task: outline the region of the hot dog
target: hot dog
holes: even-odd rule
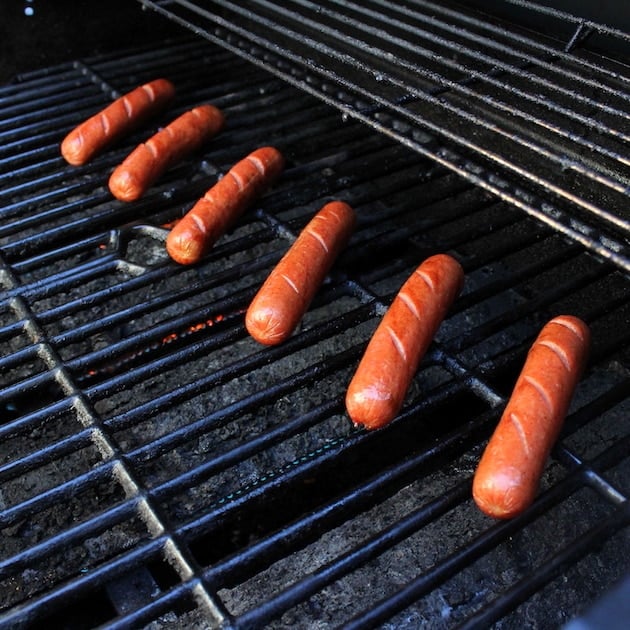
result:
[[[484,513],[497,518],[510,518],[520,513],[533,502],[548,455],[561,429],[574,390],[584,366],[590,342],[590,332],[586,324],[576,317],[563,315],[555,318],[545,325],[531,348],[504,412],[485,450],[475,473],[473,483],[473,496],[476,503]]]
[[[191,264],[199,261],[218,239],[253,201],[280,175],[284,166],[284,158],[278,150],[272,147],[263,147],[254,151],[231,168],[193,207],[176,225],[169,234],[166,241],[167,251],[173,260],[181,264]]]
[[[253,338],[262,344],[271,345],[279,344],[290,336],[309,306],[314,296],[340,251],[347,243],[355,222],[355,211],[347,204],[340,201],[334,201],[325,205],[307,225],[261,287],[248,309],[245,320],[246,328]]]
[[[353,422],[369,429],[379,428],[390,422],[401,408],[408,388],[422,358],[449,308],[461,290],[463,283],[463,270],[456,260],[444,253],[426,259],[403,285],[374,333],[349,385],[346,396],[346,409]]]
[[[174,98],[175,89],[172,83],[165,79],[158,79],[139,87],[117,99],[104,109],[79,125],[67,135],[61,144],[61,153],[68,163],[75,165],[83,165],[110,144],[126,135],[150,118],[166,108]]]
[[[183,114],[153,136],[145,143],[138,145],[114,171],[109,180],[109,188],[114,196],[123,201],[132,201],[138,199],[166,170],[189,154],[197,150],[221,130],[224,124],[224,117],[221,111],[212,105],[202,105]]]

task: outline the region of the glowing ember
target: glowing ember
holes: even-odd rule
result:
[[[219,323],[241,316],[245,313],[246,309],[239,309],[228,315],[219,314],[206,320],[189,326],[180,332],[172,332],[166,335],[159,340],[152,343],[139,350],[130,353],[122,357],[117,361],[98,368],[89,369],[79,381],[83,381],[100,376],[105,377],[121,371],[139,358],[155,352],[162,351],[165,347],[190,336],[205,330]]]

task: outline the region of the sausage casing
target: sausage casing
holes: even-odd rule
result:
[[[120,97],[101,111],[83,122],[70,132],[61,143],[61,153],[68,163],[78,166],[84,164],[112,143],[124,137],[142,124],[151,117],[166,109],[175,96],[175,89],[172,83],[165,79],[157,79],[138,87]]]
[[[248,206],[270,186],[282,172],[284,165],[284,157],[275,147],[263,147],[254,151],[236,164],[213,186],[173,228],[169,233],[166,242],[167,251],[173,260],[181,264],[192,264],[199,261],[211,248],[219,237],[230,227]]]
[[[137,146],[114,171],[109,180],[109,188],[114,196],[123,201],[134,201],[141,197],[146,191],[166,170],[198,149],[220,131],[224,124],[224,116],[218,108],[207,104],[196,107],[180,116],[155,134],[148,141]]]
[[[349,205],[341,201],[332,201],[324,206],[311,220],[301,232],[296,240],[265,281],[253,300],[247,312],[245,322],[248,331],[254,339],[263,344],[270,345],[279,344],[289,337],[303,316],[339,253],[347,243],[355,223],[355,212]]]
[[[575,388],[585,364],[590,343],[590,330],[584,322],[573,316],[563,315],[554,318],[544,326],[528,353],[526,360],[506,407],[477,467],[473,482],[473,498],[484,513],[497,518],[510,518],[524,511],[534,500],[548,455],[559,434]]]
[[[460,292],[463,284],[463,270],[455,259],[445,254],[438,254],[427,259],[419,266],[401,288],[373,335],[349,385],[346,396],[346,409],[353,422],[371,429],[379,428],[390,422],[401,408],[408,388],[421,360],[452,303]]]

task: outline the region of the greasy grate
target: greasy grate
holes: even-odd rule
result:
[[[501,621],[502,627],[522,628],[524,621],[556,626],[581,611],[625,572],[629,543],[630,280],[621,269],[461,177],[224,50],[202,41],[182,40],[151,49],[125,51],[31,73],[0,90],[0,284],[0,523],[3,543],[0,564],[1,625],[10,628],[35,622],[71,627],[201,626],[254,627],[340,626],[441,627]],[[547,467],[539,500],[520,518],[497,524],[479,513],[470,499],[471,475],[533,337],[548,318],[564,311],[583,317],[593,328],[592,363],[579,387],[563,437]],[[142,133],[80,169],[67,166],[58,155],[58,144],[69,128],[122,92],[157,75],[173,79],[178,89],[177,112],[209,100],[226,111],[228,126],[199,156],[174,169],[139,202],[123,205],[106,192],[107,176]],[[429,254],[450,251],[466,269],[466,286],[421,367],[399,418],[376,434],[354,429],[342,410],[345,388],[376,322],[405,278]],[[338,196],[354,206],[359,216],[357,232],[295,335],[282,346],[264,349],[246,336],[242,315],[258,286],[294,236],[324,202]],[[279,146],[289,163],[281,180],[195,268],[180,268],[165,257],[163,224],[181,215],[231,164],[262,143]]]
[[[325,2],[250,0],[242,3],[223,0],[140,0],[145,4],[339,108],[346,115],[362,120],[523,209],[623,267],[630,269],[629,163],[627,149],[630,114],[630,34],[522,0],[503,0],[543,21],[554,36],[544,36],[510,23],[504,23],[450,1],[408,0],[403,2],[330,0]],[[593,32],[603,41],[602,48],[612,55],[595,54],[584,47]]]

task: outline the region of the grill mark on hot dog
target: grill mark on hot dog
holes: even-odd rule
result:
[[[567,356],[563,349],[556,344],[556,343],[549,340],[539,341],[539,345],[545,346],[555,354],[563,365],[567,371],[570,371],[571,367]]]
[[[165,109],[174,97],[175,88],[169,81],[158,79],[135,89],[117,99],[109,105],[80,124],[65,137],[61,144],[61,154],[71,165],[83,165],[111,143],[125,136],[143,123],[150,117]]]
[[[144,84],[142,87],[151,102],[154,102],[156,98],[156,93],[151,84]]]
[[[157,150],[154,143],[150,140],[144,144],[146,148],[150,153],[153,158],[153,159],[157,158]]]
[[[307,231],[321,246],[325,253],[328,253],[328,248],[322,236],[314,230],[312,229],[307,229]]]
[[[391,326],[387,326],[386,329],[391,339],[394,346],[398,352],[403,361],[407,364],[407,354],[405,350],[404,346],[401,340]]]
[[[348,241],[355,222],[355,214],[351,207],[341,201],[334,201],[327,204],[313,217],[269,275],[254,298],[247,312],[245,323],[248,331],[258,342],[271,345],[280,343],[290,336],[307,310],[311,302],[338,254]]]
[[[413,300],[406,292],[401,290],[398,294],[398,296],[403,303],[407,306],[410,311],[417,320],[420,320],[420,314],[418,310],[416,305]]]
[[[204,234],[206,234],[207,230],[204,222],[197,214],[193,212],[190,216],[191,218],[197,226],[200,231]]]
[[[139,198],[162,174],[176,163],[198,149],[220,131],[224,123],[223,113],[215,107],[210,105],[202,105],[182,114],[143,143],[136,147],[114,171],[109,179],[109,188],[114,196],[123,201],[133,201]]]
[[[263,176],[265,175],[265,167],[262,161],[256,156],[249,155],[246,159],[255,166],[259,173]]]
[[[229,171],[228,175],[232,177],[236,184],[239,192],[242,192],[245,186],[245,184],[243,180],[237,172],[236,174],[233,170]]]
[[[102,112],[99,116],[99,121],[100,119],[102,129],[105,136],[110,136],[110,125],[108,117]],[[80,135],[82,145],[84,141],[84,137],[82,133]]]
[[[564,327],[570,330],[582,341],[585,341],[581,329],[572,322],[563,317],[558,317],[553,319],[550,323],[553,323]]]
[[[435,291],[435,286],[432,278],[426,273],[422,270],[416,270],[417,275],[422,278],[429,288],[433,291]]]
[[[73,149],[80,153],[84,146],[84,134],[80,131],[74,135]],[[64,155],[65,159],[70,163],[72,163],[68,157]]]
[[[402,406],[413,377],[441,322],[461,289],[463,281],[463,270],[457,261],[448,255],[440,254],[427,259],[411,274],[400,290],[390,306],[370,340],[347,390],[346,399],[346,409],[353,423],[374,429],[387,425],[394,418]]]
[[[130,120],[133,116],[133,106],[130,101],[128,97],[126,95],[122,97],[122,102],[127,116]]]
[[[236,164],[222,177],[198,200],[190,211],[173,227],[166,240],[166,248],[172,259],[181,264],[192,264],[200,260],[216,241],[236,220],[240,215],[280,174],[283,168],[284,160],[280,152],[272,147],[261,147]],[[200,226],[199,222],[203,222],[203,230]]]
[[[289,278],[286,274],[280,274],[280,275],[286,282],[295,292],[295,293],[299,295],[300,293],[299,289],[296,285],[294,281]]]
[[[530,446],[525,431],[521,422],[515,413],[510,413],[509,417],[515,428],[522,444],[524,452],[528,455],[530,454]]]
[[[523,376],[523,380],[527,382],[537,391],[541,398],[544,402],[549,412],[553,412],[553,403],[548,392],[537,379],[529,375]]]
[[[334,208],[332,208],[329,213],[331,215],[335,218],[337,222],[340,222],[342,220],[341,218]],[[327,220],[323,217],[318,217],[322,220],[324,221]]]
[[[534,500],[548,456],[559,434],[575,388],[586,361],[590,339],[590,332],[586,324],[577,318],[569,316],[559,316],[545,325],[532,345],[501,418],[483,453],[473,479],[473,497],[480,509],[488,515],[499,518],[511,518],[526,509]],[[512,430],[512,425],[516,429],[517,437]],[[557,360],[548,354],[552,351]]]

